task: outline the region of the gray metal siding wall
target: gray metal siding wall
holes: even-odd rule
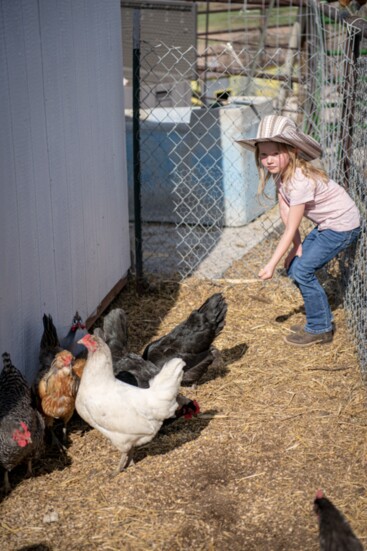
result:
[[[123,115],[122,54],[119,0],[0,0],[0,172],[1,190],[0,213],[0,248],[1,268],[0,291],[0,335],[1,351],[9,351],[14,362],[31,381],[37,367],[38,346],[42,331],[42,314],[51,313],[61,334],[77,308],[86,320],[119,280],[125,276],[130,265],[124,120]]]

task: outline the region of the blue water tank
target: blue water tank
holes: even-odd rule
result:
[[[150,110],[141,122],[140,135],[142,220],[146,222],[163,222],[227,226],[234,227],[246,225],[275,204],[274,184],[270,183],[266,191],[267,197],[258,197],[258,175],[253,153],[236,143],[239,138],[255,138],[260,118],[273,112],[271,100],[265,98],[245,97],[233,99],[230,105],[213,108],[158,108]],[[129,185],[129,211],[133,214],[133,157],[132,120],[127,116],[127,154]]]

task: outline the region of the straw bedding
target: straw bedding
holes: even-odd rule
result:
[[[132,282],[125,288],[110,307],[121,306],[128,312],[131,351],[140,352],[150,340],[167,332],[214,292],[222,291],[228,303],[227,325],[215,343],[220,354],[197,388],[183,388],[183,393],[199,402],[202,412],[191,421],[181,420],[166,428],[149,444],[136,450],[134,466],[114,477],[120,454],[96,430],[90,430],[76,415],[72,421],[68,449],[64,458],[58,451],[49,449],[45,457],[35,465],[35,477],[24,479],[25,468],[20,467],[11,474],[12,492],[6,497],[1,494],[0,548],[4,550],[151,550],[290,550],[315,551],[319,548],[317,520],[311,508],[315,492],[320,487],[345,514],[363,543],[367,546],[367,495],[366,491],[367,433],[366,389],[361,378],[357,359],[341,306],[333,305],[337,329],[333,344],[300,349],[288,347],[282,340],[291,324],[302,323],[304,316],[300,296],[295,288],[287,284],[253,282],[213,283],[192,279],[183,284],[170,282],[139,297]]]

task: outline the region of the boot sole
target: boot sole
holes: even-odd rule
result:
[[[311,346],[315,344],[330,344],[332,341],[332,339],[328,340],[322,340],[324,339],[317,340],[311,341],[313,342],[303,343],[297,343],[287,340],[287,337],[284,337],[283,341],[290,345],[298,347],[306,347]]]
[[[288,330],[292,333],[298,333],[304,329],[305,325],[294,325],[288,328]],[[334,322],[332,324],[332,334],[334,335],[336,332],[336,326]],[[329,342],[331,341],[327,341],[325,342]]]

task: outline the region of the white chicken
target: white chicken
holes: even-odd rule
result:
[[[151,441],[160,429],[164,420],[173,416],[177,408],[177,396],[183,375],[184,361],[179,358],[174,358],[167,362],[160,371],[150,382],[149,388],[145,389],[129,385],[115,378],[113,370],[111,352],[107,344],[99,336],[87,334],[78,342],[84,345],[88,351],[88,355],[78,391],[75,404],[76,409],[81,418],[108,438],[114,446],[122,452],[118,472],[128,467],[132,460],[134,448],[147,443]]]

